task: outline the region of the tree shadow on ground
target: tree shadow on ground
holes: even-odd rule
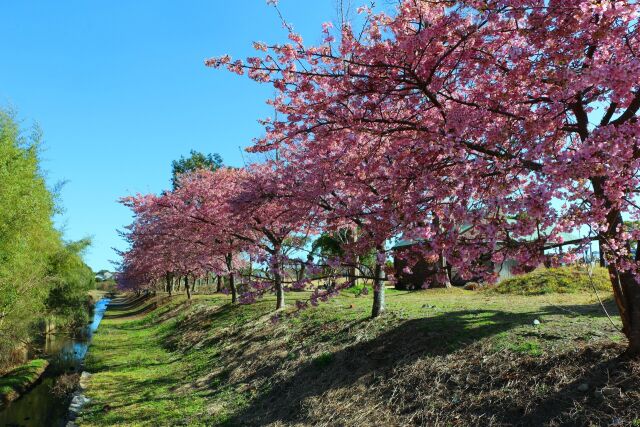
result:
[[[200,348],[211,346],[233,333],[235,327],[243,326],[252,316],[246,314],[246,306],[234,304],[225,304],[218,306],[212,306],[207,309],[201,309],[189,314],[188,316],[181,318],[167,327],[164,331],[163,347],[169,351],[188,351],[190,346],[196,345]],[[221,327],[228,332],[209,336],[208,332],[212,326]],[[185,342],[190,336],[192,338],[191,342]],[[255,317],[260,314],[254,313]],[[198,337],[193,337],[194,333]]]
[[[576,376],[542,398],[534,399],[530,402],[530,410],[520,414],[515,425],[530,426],[556,425],[569,426],[600,425],[640,425],[640,375],[639,371],[640,363],[627,359],[621,353],[624,348],[621,344],[610,343],[604,346],[592,348],[585,347],[541,361],[529,361],[523,368],[533,375],[563,370],[579,372]]]
[[[171,300],[171,296],[154,296],[149,295],[136,298],[130,302],[123,304],[109,305],[108,308],[103,317],[105,319],[115,319],[139,316],[149,313],[164,305]]]
[[[348,388],[357,383],[371,387],[382,377],[389,376],[398,368],[410,364],[419,359],[435,356],[446,356],[485,337],[497,334],[531,322],[540,312],[513,313],[494,310],[465,310],[450,312],[427,318],[408,320],[368,341],[361,342],[334,353],[329,353],[299,366],[290,378],[273,386],[267,393],[259,396],[245,409],[231,419],[228,425],[264,425],[272,423],[314,422],[304,419],[304,408],[310,398],[321,396],[327,391]],[[244,380],[250,383],[261,377],[270,377],[282,367],[280,362],[261,369]]]
[[[619,313],[617,306],[613,297],[603,299],[602,305],[598,302],[590,304],[574,305],[558,305],[548,304],[540,309],[547,314],[556,314],[575,317],[579,316],[596,317],[603,317],[608,315],[612,317],[617,317]]]
[[[169,378],[156,378],[145,380],[139,380],[127,382],[120,382],[117,389],[109,395],[109,400],[103,404],[90,406],[85,415],[98,412],[109,412],[114,411],[120,418],[117,425],[130,423],[150,425],[158,425],[153,422],[153,411],[136,412],[136,407],[140,406],[144,406],[147,402],[152,401],[157,405],[167,401],[176,402],[176,397],[164,392],[177,380],[172,377]]]
[[[345,335],[345,341],[357,343],[335,352],[323,354],[313,360],[297,363],[290,359],[295,350],[284,356],[272,354],[258,361],[239,379],[229,373],[247,368],[246,362],[256,356],[255,350],[264,344],[263,353],[271,353],[270,341],[273,337],[263,322],[254,322],[264,314],[257,310],[247,315],[246,308],[228,304],[194,312],[163,329],[163,345],[167,350],[185,353],[220,344],[241,343],[225,353],[224,362],[211,385],[209,399],[223,398],[215,383],[238,389],[248,384],[262,384],[267,391],[251,395],[249,405],[228,419],[228,425],[311,424],[318,422],[317,413],[310,414],[310,402],[321,400],[320,410],[335,411],[336,420],[353,415],[353,407],[342,413],[339,406],[327,405],[325,401],[345,390],[357,399],[362,395],[376,394],[375,404],[380,404],[397,425],[413,418],[412,425],[444,425],[446,419],[461,425],[519,425],[523,426],[609,424],[615,415],[632,423],[634,413],[640,413],[638,369],[616,358],[622,348],[618,345],[594,350],[587,345],[574,352],[566,352],[538,358],[506,352],[498,354],[489,373],[478,343],[483,339],[518,328],[518,336],[559,342],[568,339],[556,330],[543,332],[519,328],[543,316],[605,317],[600,303],[581,305],[548,305],[538,310],[518,313],[491,309],[447,311],[419,319],[403,320],[392,318],[393,327],[368,340],[357,342],[358,337],[344,331],[352,329],[376,329],[382,320],[360,319],[340,324],[340,330],[323,331],[324,324],[306,326],[304,336],[316,338],[321,334]],[[445,376],[443,390],[429,394],[440,401],[431,405],[439,415],[434,424],[433,413],[426,413],[430,402],[417,399],[399,406],[397,400],[410,399],[437,384],[428,376],[434,373]],[[462,396],[463,404],[451,406],[451,397],[460,392],[468,393],[471,397]],[[443,374],[439,369],[452,357],[459,363]],[[597,392],[612,385],[620,390],[617,396]],[[612,316],[616,313],[613,301],[604,301],[608,311]],[[206,331],[219,326],[225,330],[210,336]],[[549,392],[539,394],[537,387],[547,387]],[[172,317],[175,309],[161,315]],[[587,384],[588,391],[579,391],[583,384]],[[364,418],[362,425],[371,423],[371,419]],[[478,424],[479,420],[490,420],[490,423]]]
[[[136,306],[133,306],[127,309],[129,311],[120,312],[120,313],[112,311],[111,309],[104,314],[103,319],[115,319],[139,316],[150,313],[158,308],[158,302],[152,302],[146,305],[145,306],[143,301],[142,303]],[[132,311],[131,310],[135,308],[139,309]]]
[[[152,297],[151,295],[145,294],[144,295],[121,298],[111,300],[107,306],[108,309],[117,310],[127,310],[139,306]]]
[[[629,422],[634,422],[634,413],[640,413],[640,366],[626,363],[618,357],[622,349],[621,344],[577,344],[574,350],[536,356],[527,353],[497,352],[492,366],[484,360],[480,342],[484,338],[500,334],[532,323],[533,319],[551,315],[599,317],[606,316],[599,303],[559,307],[550,305],[534,311],[517,313],[498,310],[466,310],[442,313],[431,317],[408,320],[368,341],[364,341],[293,367],[295,371],[289,375],[277,375],[287,365],[285,359],[275,360],[242,379],[245,384],[271,382],[267,392],[256,395],[247,407],[234,415],[228,425],[249,425],[317,423],[318,410],[309,408],[318,402],[323,402],[319,407],[335,412],[336,420],[355,413],[339,414],[340,406],[327,401],[346,394],[356,396],[366,389],[378,394],[376,403],[383,402],[390,420],[414,419],[412,423],[422,425],[446,424],[445,418],[455,423],[465,419],[471,424],[491,419],[491,425],[584,425],[594,421],[609,424],[616,415]],[[444,380],[444,392],[433,394],[441,403],[422,401],[418,404],[402,402],[403,409],[396,408],[398,400],[409,400],[437,384],[428,375],[459,378]],[[528,337],[559,342],[568,338],[557,334],[523,329],[509,339]],[[473,395],[467,409],[461,405],[451,405],[451,398],[459,392]],[[617,396],[603,395],[598,390],[609,387],[613,383],[623,390]],[[606,301],[605,306],[612,316],[616,314],[614,302]],[[450,371],[442,370],[452,357],[455,361]],[[623,402],[635,395],[633,404]],[[240,360],[244,355],[240,352],[233,357]],[[227,368],[231,370],[235,368],[233,361]],[[429,405],[436,413],[427,413]],[[343,406],[353,408],[353,401]],[[611,381],[614,372],[618,379]],[[586,383],[589,391],[582,391]],[[489,366],[491,372],[482,372]]]

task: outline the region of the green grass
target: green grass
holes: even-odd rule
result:
[[[16,368],[0,378],[0,402],[14,400],[22,393],[27,390],[30,386],[38,380],[48,365],[48,361],[41,359],[35,359],[17,368]]]
[[[322,369],[328,366],[333,362],[334,358],[333,354],[328,352],[324,352],[314,359],[314,363],[316,367]]]
[[[196,296],[191,306],[187,305],[183,297],[178,297],[169,304],[133,321],[123,318],[104,320],[92,343],[86,362],[87,370],[95,372],[88,395],[94,400],[81,425],[175,425],[177,420],[186,425],[208,425],[212,420],[224,421],[225,413],[203,419],[203,415],[212,397],[208,391],[189,390],[185,392],[176,390],[215,366],[217,348],[208,348],[183,355],[174,350],[179,344],[180,335],[177,330],[185,317],[181,310],[191,311],[207,308],[226,302],[224,297],[203,298]],[[219,325],[229,326],[242,321],[259,311],[260,304],[249,307],[237,307],[225,306],[218,313]],[[243,395],[221,386],[216,398],[225,400],[228,405],[244,405]],[[128,313],[137,311],[129,308]],[[171,310],[180,310],[174,314]]]
[[[517,276],[503,281],[491,289],[492,291],[505,294],[536,295],[556,293],[564,293],[589,292],[593,290],[592,283],[598,291],[608,291],[612,288],[607,269],[599,267],[594,268],[592,278],[590,280],[586,267],[561,267],[559,268],[540,268],[530,273]]]
[[[539,356],[543,354],[540,344],[536,341],[526,340],[521,342],[511,344],[510,349],[515,352],[520,353],[527,354],[531,356]]]
[[[371,366],[392,370],[400,358],[409,366],[419,360],[430,360],[434,366],[472,351],[474,357],[480,352],[513,360],[525,357],[538,358],[570,352],[577,345],[623,339],[619,333],[613,331],[592,292],[544,294],[531,296],[467,291],[457,289],[428,289],[415,292],[387,290],[387,313],[379,319],[370,322],[371,296],[359,296],[347,293],[317,307],[303,311],[294,316],[284,316],[277,324],[271,321],[274,301],[271,296],[250,306],[230,306],[227,296],[197,296],[190,302],[180,295],[163,307],[139,316],[105,318],[93,340],[86,363],[87,370],[93,373],[87,394],[92,400],[78,425],[85,426],[140,425],[218,425],[261,424],[267,413],[281,410],[283,414],[312,413],[313,407],[308,400],[339,390],[349,390],[347,396],[357,399],[360,392],[351,388]],[[307,298],[309,293],[288,294],[290,308],[295,298]],[[279,391],[282,386],[299,390],[294,392]],[[128,308],[126,313],[137,313],[136,308]],[[608,310],[615,312],[609,300]]]

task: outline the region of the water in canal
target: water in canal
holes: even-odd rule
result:
[[[93,320],[80,334],[73,336],[66,334],[60,334],[48,335],[42,349],[43,356],[49,360],[50,364],[40,382],[31,390],[0,412],[0,427],[56,427],[65,425],[68,408],[70,401],[70,396],[58,396],[53,393],[52,389],[58,376],[65,373],[81,373],[83,361],[88,349],[93,334],[97,329],[110,300],[105,298],[97,302],[94,307]]]

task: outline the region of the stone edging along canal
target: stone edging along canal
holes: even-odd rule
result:
[[[91,374],[89,372],[83,371],[80,378],[77,390],[73,393],[72,398],[67,417],[69,421],[65,427],[76,427],[75,421],[85,405],[91,401],[83,394],[87,387],[87,381],[91,378]]]

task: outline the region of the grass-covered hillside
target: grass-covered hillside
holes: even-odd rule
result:
[[[539,268],[530,273],[519,275],[502,281],[493,288],[496,292],[526,295],[532,295],[560,293],[593,292],[594,288],[599,292],[601,291],[606,292],[611,289],[611,283],[607,269],[600,267],[596,267],[590,272],[588,268],[584,267],[561,267],[559,268]]]
[[[592,292],[527,296],[456,290],[388,291],[388,313],[380,319],[369,320],[370,298],[346,294],[319,307],[273,322],[271,298],[249,306],[230,306],[226,296],[198,296],[190,303],[178,296],[156,309],[151,299],[109,311],[90,349],[87,369],[94,373],[87,395],[93,400],[78,424],[88,426],[137,425],[510,425],[608,425],[613,419],[640,424],[640,366],[615,358],[624,350],[621,334],[609,323]]]

